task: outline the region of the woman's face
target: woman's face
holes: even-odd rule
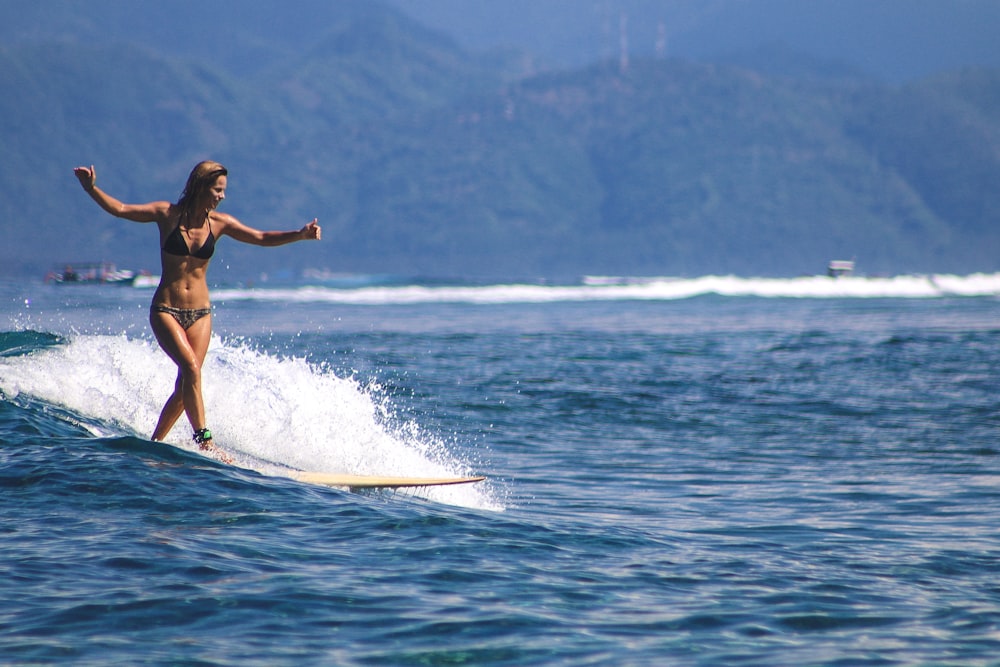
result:
[[[206,204],[210,210],[215,210],[225,198],[225,192],[227,185],[227,175],[220,175],[208,189],[205,194]]]

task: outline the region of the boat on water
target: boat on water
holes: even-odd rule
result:
[[[156,288],[159,284],[161,276],[153,274],[144,270],[136,274],[132,281],[132,286],[136,288]]]
[[[850,276],[853,274],[855,267],[855,262],[852,260],[833,260],[828,263],[827,276],[832,277]]]
[[[113,262],[97,262],[68,263],[59,268],[51,270],[45,277],[45,282],[58,285],[92,285],[96,284],[144,287],[155,287],[158,283],[158,277],[152,275],[147,271],[138,272],[128,269],[119,269]]]

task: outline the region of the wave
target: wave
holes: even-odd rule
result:
[[[452,285],[405,284],[401,285],[371,285],[349,289],[318,285],[270,288],[221,288],[214,291],[214,298],[221,301],[255,300],[300,303],[314,302],[353,305],[393,305],[442,303],[499,304],[642,300],[651,301],[670,301],[705,296],[780,298],[923,298],[1000,296],[1000,273],[961,276],[944,274],[885,277],[849,277],[806,276],[794,278],[747,278],[732,276],[707,276],[695,278],[590,276],[573,285],[536,284]]]
[[[28,330],[23,331],[16,331],[0,332],[0,357],[12,357],[25,355],[42,348],[56,345],[63,341],[63,338],[55,334]]]
[[[227,343],[216,337],[212,340],[205,365],[203,392],[215,440],[236,458],[238,465],[275,476],[291,470],[413,476],[453,476],[483,472],[455,455],[451,444],[411,423],[398,420],[392,405],[377,384],[366,385],[295,358],[279,358],[241,344]],[[63,338],[31,331],[0,333],[0,399],[62,419],[96,437],[143,436],[151,431],[174,381],[175,367],[153,343],[120,335],[75,335]],[[492,510],[504,509],[488,485],[417,489],[412,495],[450,504]],[[170,444],[195,453],[184,417],[166,440]]]

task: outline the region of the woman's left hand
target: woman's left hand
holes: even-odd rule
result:
[[[303,234],[303,238],[307,240],[321,240],[321,228],[318,224],[318,219],[314,218],[312,221],[302,228],[301,233]]]

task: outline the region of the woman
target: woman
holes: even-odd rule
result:
[[[229,461],[213,443],[211,431],[207,428],[202,394],[201,371],[211,336],[211,314],[206,272],[218,238],[227,235],[241,242],[264,246],[276,246],[307,239],[320,240],[321,230],[316,219],[297,231],[260,231],[246,226],[232,216],[216,210],[225,197],[228,171],[220,163],[205,161],[194,166],[178,203],[159,201],[142,204],[125,204],[96,187],[96,172],[93,166],[75,168],[74,172],[84,189],[102,208],[113,216],[141,223],[155,222],[159,229],[161,256],[161,279],[152,300],[149,323],[160,346],[179,368],[173,392],[162,410],[151,440],[164,440],[182,413],[186,413],[194,432],[194,439],[200,449]]]

